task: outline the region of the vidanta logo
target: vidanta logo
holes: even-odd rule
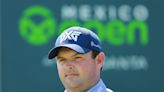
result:
[[[38,45],[36,46],[45,44],[53,37],[54,37],[56,24],[53,16],[51,11],[48,11],[50,10],[46,8],[41,6],[34,6],[27,8],[23,13],[23,14],[21,18],[20,17],[19,26],[20,34],[26,41],[32,45]],[[35,19],[37,20],[35,21],[34,21]],[[38,18],[38,21],[37,19]]]
[[[85,5],[77,6],[73,5],[69,6],[68,5],[65,5],[61,6],[61,20],[57,25],[52,11],[43,6],[32,6],[28,8],[24,11],[19,23],[20,31],[21,36],[29,43],[32,45],[43,45],[49,42],[49,40],[53,38],[51,37],[57,36],[65,29],[71,26],[80,26],[88,28],[92,30],[96,31],[102,42],[108,42],[108,44],[116,46],[129,45],[133,46],[134,45],[139,44],[143,46],[147,45],[149,41],[149,35],[148,26],[146,22],[148,18],[149,12],[148,14],[148,9],[143,5],[136,5],[133,10],[129,5],[123,5],[118,8],[118,10],[117,11],[116,6],[111,6],[104,8],[106,6],[97,6],[93,7],[89,5]],[[43,21],[40,22],[39,21],[37,25],[33,20],[37,18],[30,18],[33,16],[40,16],[44,17]]]

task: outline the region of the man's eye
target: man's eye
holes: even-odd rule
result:
[[[61,63],[65,61],[65,59],[56,60],[59,61],[57,62]]]
[[[78,56],[74,58],[77,60],[79,60],[83,58],[79,56]]]
[[[82,58],[80,56],[76,56],[78,57],[74,57],[78,59],[78,58]]]

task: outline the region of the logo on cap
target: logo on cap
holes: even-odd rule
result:
[[[82,32],[76,31],[71,31],[67,32],[68,31],[64,32],[61,36],[61,38],[60,43],[61,43],[66,40],[68,39],[71,40],[77,41],[78,37],[81,33]]]
[[[97,47],[98,48],[102,48],[97,44],[95,44],[92,40],[91,42],[91,46]]]

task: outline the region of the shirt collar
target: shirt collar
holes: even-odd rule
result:
[[[101,78],[98,83],[90,89],[86,92],[106,92],[106,87]]]

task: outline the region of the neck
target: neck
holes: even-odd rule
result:
[[[66,91],[64,92],[87,92],[87,91],[98,83],[100,79],[99,79],[93,83],[89,86],[90,85],[85,85],[85,88],[84,85],[82,89],[82,85],[79,89],[79,87],[77,88],[72,88],[66,89]]]
[[[85,89],[78,89],[80,88],[76,89],[75,88],[73,89],[66,89],[66,91],[64,92],[87,92],[88,89],[84,90]]]

